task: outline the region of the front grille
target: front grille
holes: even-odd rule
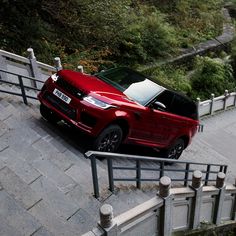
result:
[[[70,94],[80,99],[83,98],[84,94],[85,95],[83,91],[75,87],[62,78],[60,76],[57,81],[57,85],[62,88],[62,89],[66,91]]]
[[[67,105],[67,104],[58,98],[51,94],[47,93],[44,94],[44,99],[50,103],[54,107],[61,112],[67,116],[71,119],[76,120],[76,110]]]

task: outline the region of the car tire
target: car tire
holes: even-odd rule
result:
[[[60,119],[49,109],[44,105],[42,104],[40,104],[40,112],[43,118],[47,120],[48,122],[53,123],[57,123]]]
[[[121,143],[123,136],[123,132],[120,126],[118,125],[110,125],[104,129],[95,140],[93,145],[93,149],[97,151],[110,152],[116,152],[119,147]]]
[[[165,149],[163,154],[165,158],[171,159],[175,159],[178,160],[182,153],[185,148],[185,144],[184,140],[180,138],[181,139],[177,139],[171,147],[166,150]]]

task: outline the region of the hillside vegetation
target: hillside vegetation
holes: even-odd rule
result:
[[[223,4],[223,0],[124,0],[47,0],[1,0],[0,15],[0,48],[23,55],[29,47],[33,48],[38,60],[51,64],[54,57],[59,56],[63,63],[64,68],[76,69],[77,65],[83,65],[86,72],[92,72],[119,65],[125,65],[136,68],[142,65],[159,62],[180,54],[183,48],[187,48],[221,34],[223,21],[221,11]],[[231,74],[232,69],[224,60],[220,61],[212,59],[199,58],[195,63],[193,79],[189,76],[189,72],[184,67],[176,68],[165,66],[154,71],[150,75],[193,97],[197,97],[200,88],[202,97],[209,97],[208,92],[215,91],[217,96],[227,86],[235,87]],[[215,79],[208,83],[205,87],[199,85],[213,72],[217,74],[214,78],[225,86],[214,85]],[[230,75],[225,82],[225,75]],[[210,83],[215,89],[209,88]],[[212,65],[211,70],[208,65]]]

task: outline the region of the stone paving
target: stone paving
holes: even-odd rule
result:
[[[12,236],[19,235],[45,235],[65,235],[69,236],[80,235],[92,229],[98,221],[99,207],[105,202],[113,205],[115,215],[135,206],[152,197],[156,194],[157,188],[138,190],[125,186],[115,195],[109,195],[109,191],[106,191],[106,199],[98,201],[92,195],[92,180],[89,160],[85,159],[83,152],[89,145],[89,141],[79,133],[63,125],[55,127],[42,119],[39,113],[39,105],[37,101],[31,101],[29,106],[23,105],[21,98],[0,94],[0,226],[0,235]],[[201,121],[205,126],[204,132],[197,135],[192,144],[184,153],[181,159],[193,161],[229,164],[229,174],[226,180],[233,182],[235,177],[236,164],[234,160],[236,151],[236,110],[232,110]],[[101,187],[107,186],[107,175],[104,162],[99,161],[98,170]],[[126,152],[127,148],[123,148],[121,152]],[[136,154],[134,149],[132,154]],[[146,155],[150,154],[147,150]]]

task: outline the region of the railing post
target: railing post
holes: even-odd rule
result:
[[[108,204],[104,204],[100,209],[100,222],[99,224],[105,232],[105,235],[108,236],[117,236],[118,234],[117,228],[117,224],[114,223],[113,218],[113,210],[112,206]]]
[[[94,194],[95,198],[99,198],[99,190],[98,177],[97,172],[96,159],[94,155],[92,155],[91,157],[90,155],[91,164],[92,176],[93,182]]]
[[[197,170],[193,172],[192,180],[192,184],[190,187],[194,190],[195,194],[194,198],[193,198],[191,210],[191,215],[190,228],[195,229],[199,227],[200,221],[200,209],[202,201],[202,186],[203,188],[202,179],[202,172]]]
[[[28,105],[27,99],[24,86],[22,78],[22,76],[18,75],[19,85],[20,85],[22,97],[25,104]]]
[[[172,202],[172,197],[170,194],[171,180],[169,177],[165,176],[163,176],[160,180],[159,187],[159,191],[158,195],[162,198],[163,198],[163,206],[161,207],[160,214],[160,235],[163,236],[170,236],[172,232],[172,214],[171,210]]]
[[[41,75],[40,71],[38,67],[37,61],[33,50],[32,48],[28,48],[27,51],[29,54],[30,65],[31,71],[31,76],[37,79],[41,79]],[[36,81],[32,81],[33,84],[32,85],[36,88],[37,88],[37,84]]]
[[[62,66],[61,61],[59,57],[55,57],[54,60],[55,66],[57,71],[59,71],[63,69]]]
[[[210,115],[213,115],[214,111],[213,108],[214,110],[214,100],[215,96],[212,92],[211,96],[211,100],[210,111]]]
[[[200,116],[199,112],[200,114],[200,105],[201,99],[199,97],[195,100],[197,100],[196,103],[197,103],[198,115],[198,117],[199,115],[198,120]]]
[[[227,106],[227,99],[229,95],[229,94],[228,90],[225,90],[224,97],[224,104],[223,109],[226,110]]]
[[[0,68],[7,71],[7,64],[6,57],[5,57],[0,54]],[[0,79],[1,79],[5,81],[7,81],[7,74],[4,72],[0,72]]]
[[[205,185],[207,186],[208,185],[208,181],[210,172],[211,165],[208,164],[207,167],[205,178]]]
[[[233,204],[232,216],[231,219],[235,221],[236,219],[236,194],[234,194],[234,204],[233,202],[234,206]],[[234,186],[236,186],[236,178],[235,181]]]
[[[223,172],[219,172],[217,176],[216,183],[216,188],[220,189],[219,190],[219,192],[217,196],[216,195],[215,205],[214,214],[213,223],[217,225],[219,225],[221,221],[222,212],[223,202],[224,204],[225,192],[225,188],[226,188],[224,183],[225,179],[225,174]]]
[[[107,157],[108,172],[109,188],[109,189],[113,194],[114,190],[114,186],[113,171],[113,166],[112,159],[108,158]]]
[[[185,177],[184,186],[186,187],[188,183],[189,173],[190,164],[188,163],[186,164],[185,173]]]
[[[165,165],[163,161],[161,161],[160,164],[160,169],[159,178],[161,179],[164,175],[164,167]]]
[[[139,190],[141,187],[141,165],[140,160],[136,160],[136,186]]]

